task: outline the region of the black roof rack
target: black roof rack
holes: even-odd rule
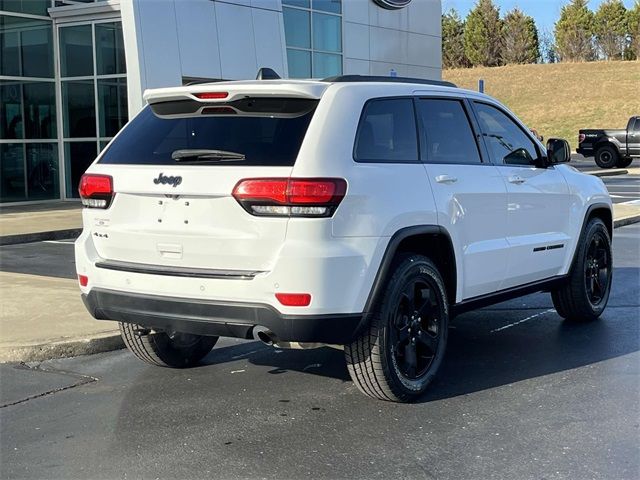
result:
[[[374,82],[397,83],[409,83],[441,86],[458,88],[455,84],[450,82],[444,81],[431,80],[405,77],[370,76],[358,75],[343,75],[339,76],[329,77],[321,80],[325,82],[335,83],[358,82]]]

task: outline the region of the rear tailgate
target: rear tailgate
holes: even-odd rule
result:
[[[172,90],[163,95],[151,95],[151,107],[146,107],[116,138],[87,173],[110,175],[113,179],[113,199],[108,209],[89,208],[84,211],[85,228],[90,229],[98,256],[114,265],[141,264],[175,269],[192,268],[244,272],[268,271],[285,238],[288,218],[250,216],[232,196],[234,186],[244,178],[289,177],[318,100],[308,96],[264,97],[262,93],[238,92],[225,87],[226,96],[218,95],[205,100],[196,97],[209,87],[186,94],[179,94]],[[203,151],[219,153],[201,155]]]

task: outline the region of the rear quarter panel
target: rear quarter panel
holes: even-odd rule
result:
[[[327,89],[319,104],[308,130],[292,173],[296,177],[340,177],[347,180],[348,186],[346,195],[332,218],[331,236],[356,247],[359,243],[365,248],[371,248],[374,239],[373,253],[367,252],[368,260],[361,268],[362,283],[358,297],[358,303],[366,299],[371,288],[391,236],[401,228],[417,225],[438,225],[434,199],[423,164],[369,163],[357,163],[353,157],[354,142],[362,110],[367,100],[375,98],[412,95],[412,88],[402,85],[359,85],[357,89],[349,85],[334,84]],[[291,221],[287,237],[295,231],[295,222]]]

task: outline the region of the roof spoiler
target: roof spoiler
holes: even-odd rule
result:
[[[373,82],[396,83],[405,83],[418,84],[433,85],[457,88],[457,86],[453,82],[433,80],[404,77],[369,76],[359,75],[342,75],[340,76],[334,76],[323,79],[322,81],[332,83],[363,82]]]

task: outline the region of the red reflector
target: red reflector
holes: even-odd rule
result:
[[[85,287],[88,285],[88,277],[84,275],[78,275],[78,278],[80,286]]]
[[[202,92],[200,93],[194,93],[194,96],[200,99],[206,100],[209,99],[223,99],[228,97],[228,92]]]
[[[79,193],[81,198],[89,198],[96,195],[103,196],[110,196],[113,192],[113,186],[112,177],[107,175],[86,174],[81,177],[79,188]]]
[[[276,293],[275,295],[278,300],[282,305],[287,306],[304,307],[309,305],[311,301],[311,295],[306,293],[299,294],[287,293]]]

